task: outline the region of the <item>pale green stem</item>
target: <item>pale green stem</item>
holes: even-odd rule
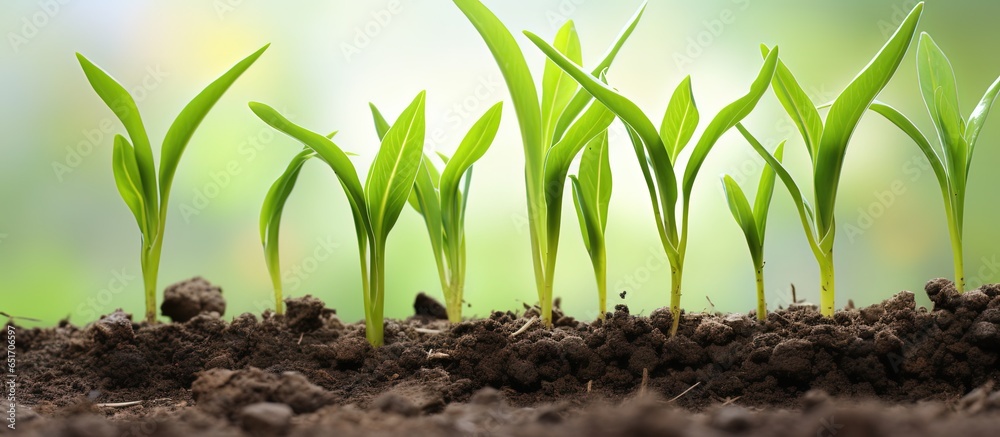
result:
[[[369,302],[370,303],[369,312],[366,316],[366,338],[373,347],[378,347],[382,346],[384,342],[383,333],[383,324],[384,318],[383,314],[384,304],[385,274],[385,263],[384,248],[385,244],[382,242],[376,242],[375,247],[372,252],[371,257],[371,278]]]
[[[606,254],[602,244],[595,247],[595,255],[593,259],[593,264],[598,291],[598,320],[604,320],[607,312],[607,277]]]
[[[671,304],[672,324],[670,332],[670,337],[674,337],[678,330],[681,311],[681,285],[683,269],[683,262],[679,259],[671,259]]]
[[[961,224],[957,222],[954,212],[951,209],[951,205],[946,205],[947,214],[955,271],[955,285],[959,293],[964,293],[965,289],[964,261],[962,232],[960,228]]]
[[[162,246],[162,239],[156,236],[151,245],[144,247],[141,253],[141,260],[145,290],[146,318],[147,323],[156,323],[157,317],[157,282],[160,257]]]
[[[820,289],[821,295],[821,314],[825,317],[833,317],[835,309],[835,280],[833,255],[830,251],[819,263],[821,279]]]
[[[763,266],[761,265],[755,267],[755,271],[757,292],[757,319],[760,321],[765,321],[767,314],[767,307],[765,293],[763,271]]]

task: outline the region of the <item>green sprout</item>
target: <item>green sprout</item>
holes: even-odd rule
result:
[[[112,164],[116,185],[121,196],[134,216],[142,234],[141,253],[140,257],[145,289],[146,320],[153,324],[156,320],[156,296],[159,265],[164,236],[168,204],[172,183],[181,157],[194,132],[210,110],[228,89],[267,49],[266,45],[238,63],[197,95],[181,112],[171,125],[163,140],[161,148],[161,159],[158,175],[149,138],[134,99],[117,81],[78,52],[77,57],[91,86],[126,128],[129,139],[121,135],[116,135],[113,148],[113,160]]]
[[[462,306],[466,272],[465,216],[471,182],[473,164],[485,154],[493,142],[498,131],[502,113],[502,103],[497,103],[476,122],[464,138],[452,157],[440,155],[445,164],[443,171],[438,170],[427,155],[423,156],[421,168],[417,175],[413,190],[409,198],[409,203],[424,219],[434,254],[449,319],[453,324],[462,321]],[[376,107],[371,105],[377,132],[381,139],[389,131],[389,125]]]
[[[754,203],[752,207],[743,191],[733,178],[727,174],[722,177],[723,186],[728,205],[736,221],[742,229],[746,239],[751,256],[755,272],[757,296],[757,318],[761,321],[766,320],[767,307],[764,289],[763,269],[764,265],[764,243],[768,212],[772,198],[775,181],[775,172],[770,166],[765,164],[759,182]],[[780,162],[783,156],[785,142],[781,142],[774,153],[775,158]]]
[[[814,210],[803,198],[802,193],[782,164],[763,147],[742,125],[738,127],[754,148],[775,171],[792,196],[809,244],[819,266],[820,274],[821,313],[828,318],[833,316],[835,304],[834,245],[836,227],[834,214],[839,183],[846,153],[851,137],[865,112],[893,76],[910,45],[923,9],[923,3],[918,3],[875,57],[833,102],[825,122],[821,119],[816,106],[806,94],[785,65],[779,62],[772,89],[802,135],[812,163],[814,192],[816,203]],[[766,57],[774,53],[762,45],[762,52]]]
[[[425,135],[425,93],[421,92],[386,133],[363,186],[356,170],[348,155],[329,138],[296,125],[269,106],[254,102],[250,103],[251,110],[268,125],[304,144],[311,152],[301,151],[288,167],[293,170],[285,173],[271,189],[277,193],[266,201],[263,215],[272,223],[276,215],[280,217],[280,210],[292,188],[294,179],[286,175],[298,173],[294,167],[313,153],[330,166],[338,178],[350,203],[357,236],[362,279],[367,340],[375,347],[383,345],[385,282],[385,252],[387,238],[407,202],[419,170]],[[268,259],[277,260],[278,245],[264,243]],[[267,239],[277,239],[276,227],[268,227]],[[272,209],[267,211],[269,200]]]
[[[929,162],[939,183],[944,201],[953,253],[956,289],[961,293],[965,291],[965,282],[963,256],[963,231],[966,188],[974,150],[982,128],[1000,89],[1000,77],[991,85],[966,122],[961,118],[955,74],[950,62],[944,53],[927,33],[922,33],[918,45],[917,68],[922,97],[935,126],[941,145],[940,151],[932,146],[930,142],[908,118],[889,105],[877,102],[870,106],[872,110],[882,115],[897,126],[915,142]]]
[[[549,327],[552,321],[553,282],[561,219],[561,203],[569,166],[578,153],[595,136],[604,131],[614,118],[603,105],[591,102],[593,98],[550,61],[546,62],[542,80],[541,100],[523,54],[512,34],[496,16],[478,0],[453,0],[480,34],[492,53],[504,77],[511,96],[520,127],[525,157],[525,177],[529,227],[535,283],[538,294],[542,321]],[[560,53],[570,58],[575,65],[582,64],[580,40],[572,20],[557,31],[554,43]],[[592,71],[595,76],[607,70],[638,23],[644,10],[643,5],[630,21],[602,60]]]
[[[592,262],[598,289],[598,318],[603,320],[607,311],[607,273],[605,235],[610,198],[612,193],[612,177],[609,160],[609,137],[606,131],[593,138],[582,155],[578,176],[571,176],[574,202],[581,228],[584,243]]]
[[[722,109],[710,123],[695,147],[682,178],[679,182],[674,167],[680,153],[692,138],[699,121],[699,115],[693,96],[690,77],[685,78],[675,91],[669,103],[659,131],[637,105],[613,89],[582,70],[572,61],[533,33],[524,33],[553,61],[592,95],[618,116],[626,125],[652,201],[654,216],[661,243],[671,266],[672,289],[670,308],[673,316],[671,334],[675,336],[680,317],[681,281],[687,244],[691,192],[700,169],[710,151],[721,136],[750,114],[769,87],[778,60],[776,52],[769,55],[747,94]],[[679,185],[683,193],[683,209],[679,231],[676,217]]]

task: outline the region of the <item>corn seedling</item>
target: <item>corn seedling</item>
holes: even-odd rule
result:
[[[121,135],[115,135],[112,167],[117,188],[124,201],[134,216],[142,234],[140,259],[144,282],[146,309],[146,320],[151,323],[156,321],[156,295],[158,270],[164,235],[167,209],[173,178],[182,155],[194,132],[210,110],[232,84],[261,56],[268,46],[265,46],[238,63],[197,95],[181,112],[168,129],[161,146],[161,159],[158,175],[149,138],[134,99],[117,81],[78,52],[77,57],[90,84],[99,96],[123,124],[128,134],[128,139]]]
[[[250,103],[250,108],[259,118],[272,127],[304,144],[311,152],[301,152],[290,165],[291,174],[297,173],[293,166],[313,153],[330,166],[338,178],[351,206],[358,242],[365,312],[366,338],[375,347],[383,344],[383,313],[385,293],[385,258],[386,240],[406,203],[418,174],[425,135],[425,93],[421,92],[386,133],[363,186],[356,170],[348,155],[329,138],[306,129],[293,123],[269,106],[254,102]],[[273,221],[276,213],[280,217],[280,209],[294,184],[280,184],[280,179],[271,212],[266,210],[261,214]],[[277,259],[277,243],[269,246],[265,243],[267,250],[276,252],[270,258]],[[277,239],[276,227],[270,229],[267,238]]]
[[[764,243],[768,212],[772,197],[775,183],[775,172],[769,165],[765,164],[759,182],[754,203],[752,207],[743,191],[733,178],[727,174],[722,177],[723,186],[728,205],[737,223],[741,228],[746,238],[755,272],[757,296],[757,318],[761,321],[766,320],[767,307],[765,298],[763,273],[764,263]],[[782,161],[785,142],[781,142],[773,154],[778,162]]]
[[[279,244],[280,227],[284,206],[294,187],[304,164],[317,155],[310,149],[306,148],[292,159],[285,171],[274,183],[267,193],[260,216],[260,232],[265,254],[265,260],[272,283],[274,291],[276,314],[283,314],[283,293],[280,267]]]
[[[612,193],[612,177],[609,160],[609,134],[605,131],[590,141],[582,156],[579,168],[578,176],[570,176],[572,182],[574,203],[581,228],[584,243],[592,262],[598,291],[598,318],[604,320],[607,310],[607,273],[605,236],[610,198]]]
[[[492,53],[506,81],[519,122],[525,157],[525,176],[528,218],[535,282],[540,304],[542,320],[547,326],[551,325],[553,283],[561,216],[561,204],[569,165],[583,147],[595,136],[604,131],[614,118],[602,104],[591,104],[592,97],[550,61],[546,62],[542,80],[541,100],[523,54],[512,34],[496,16],[478,0],[453,0],[480,34]],[[560,54],[564,54],[576,65],[582,64],[581,45],[574,23],[570,21],[560,28],[555,38],[554,45]],[[599,75],[608,69],[637,24],[644,10],[644,5],[630,21],[602,60],[593,70],[593,75]]]
[[[874,58],[834,101],[824,123],[815,105],[805,93],[788,68],[779,62],[772,89],[801,134],[812,162],[814,192],[816,204],[814,210],[804,199],[801,191],[779,161],[763,147],[742,125],[738,127],[757,152],[766,160],[789,191],[795,204],[811,249],[818,263],[820,272],[821,314],[831,318],[835,307],[834,244],[836,227],[834,213],[840,177],[848,145],[853,134],[864,113],[893,76],[901,62],[913,38],[924,5],[920,2],[910,13]],[[767,57],[773,52],[762,46],[762,53]]]
[[[472,165],[485,154],[493,142],[498,131],[502,113],[502,103],[497,103],[474,124],[452,157],[440,155],[446,166],[441,172],[437,169],[429,156],[423,155],[421,168],[418,172],[409,203],[424,219],[434,254],[449,319],[453,324],[462,321],[462,307],[466,269],[465,216],[472,175]],[[373,104],[371,107],[378,136],[383,139],[389,129],[389,124]]]
[[[927,109],[933,121],[941,145],[940,149],[933,147],[930,142],[910,120],[896,109],[886,104],[877,102],[871,105],[871,109],[885,117],[898,127],[914,141],[928,160],[939,183],[944,201],[953,253],[956,289],[961,293],[965,291],[965,282],[963,256],[963,237],[965,194],[975,146],[982,128],[1000,89],[1000,78],[992,84],[967,120],[961,119],[955,74],[950,62],[944,53],[927,33],[923,33],[918,44],[917,68],[921,93]]]
[[[595,77],[583,71],[572,61],[533,33],[524,33],[553,61],[593,96],[618,116],[626,125],[651,198],[657,230],[671,267],[671,310],[673,315],[672,336],[676,333],[680,315],[681,281],[687,242],[691,192],[700,169],[710,151],[721,136],[750,114],[769,87],[778,60],[776,52],[769,55],[747,94],[723,108],[709,124],[693,151],[682,178],[678,181],[674,168],[680,153],[692,138],[700,117],[693,96],[690,77],[685,78],[676,89],[668,105],[659,131],[637,105]],[[682,206],[680,230],[677,221],[678,190],[682,190]]]

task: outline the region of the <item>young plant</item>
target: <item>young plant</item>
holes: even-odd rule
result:
[[[786,66],[779,62],[772,89],[801,134],[812,162],[815,210],[806,203],[799,188],[779,161],[773,156],[740,125],[740,130],[758,153],[768,162],[789,191],[797,208],[808,242],[819,266],[820,274],[821,314],[832,318],[835,304],[834,259],[833,251],[836,227],[834,212],[841,173],[849,141],[863,115],[892,77],[900,64],[910,44],[923,9],[923,3],[919,3],[909,14],[889,40],[874,58],[834,101],[824,123],[815,105],[805,93]],[[762,46],[762,53],[769,57],[773,52]]]
[[[582,155],[578,176],[571,176],[574,202],[581,228],[584,244],[592,261],[598,292],[598,318],[604,320],[607,310],[607,276],[605,235],[609,204],[612,191],[612,177],[609,160],[609,134],[605,131],[592,140]]]
[[[348,155],[329,138],[296,125],[269,106],[254,102],[250,103],[250,108],[259,118],[272,127],[304,144],[316,156],[328,164],[336,174],[351,206],[358,242],[366,320],[366,337],[373,346],[381,346],[383,342],[383,313],[385,293],[385,252],[387,238],[406,203],[418,174],[425,135],[425,93],[421,92],[386,133],[363,186],[356,170]],[[267,215],[272,223],[276,213],[280,217],[281,207],[293,187],[288,179],[284,185],[279,178],[277,193],[269,211],[266,204],[262,216]],[[276,227],[269,227],[267,238],[277,239]],[[304,159],[303,151],[292,161],[291,168]],[[265,245],[275,251],[269,258],[277,260],[277,245]]]
[[[594,97],[605,105],[621,119],[628,129],[652,202],[655,221],[661,242],[671,266],[672,289],[670,306],[673,317],[671,335],[676,333],[680,317],[681,282],[687,243],[691,192],[698,173],[708,154],[721,136],[750,114],[769,87],[778,60],[776,52],[769,55],[747,94],[722,109],[709,124],[693,151],[682,178],[678,180],[674,167],[681,152],[693,136],[699,121],[699,115],[692,93],[690,77],[685,78],[675,91],[668,105],[659,131],[636,104],[583,70],[553,47],[534,34],[524,33],[553,61]],[[679,230],[677,220],[678,190],[682,192],[682,208]]]
[[[497,103],[476,122],[464,138],[452,158],[440,155],[445,164],[443,171],[439,171],[425,153],[409,201],[410,205],[424,218],[436,262],[449,320],[453,323],[461,322],[466,269],[465,215],[471,182],[473,164],[483,156],[492,144],[498,131],[502,113],[502,103]],[[375,106],[371,105],[377,132],[380,138],[384,138],[390,126]]]
[[[769,165],[765,164],[758,186],[754,204],[752,207],[743,191],[733,178],[727,174],[722,177],[723,186],[728,205],[737,223],[742,229],[748,244],[755,272],[757,292],[757,318],[761,321],[766,320],[767,307],[765,298],[763,274],[764,263],[764,246],[767,217],[775,183],[775,172]],[[774,153],[775,158],[780,162],[783,156],[785,142],[781,142]]]
[[[78,52],[77,57],[91,86],[122,123],[127,131],[129,139],[117,134],[114,141],[112,165],[117,188],[124,201],[133,214],[142,234],[141,251],[140,255],[145,289],[146,320],[153,324],[156,320],[156,298],[158,270],[164,235],[168,202],[173,179],[181,157],[194,132],[210,110],[226,91],[267,49],[266,45],[237,64],[197,95],[181,112],[167,131],[161,146],[161,159],[158,175],[149,139],[135,102],[131,95],[109,75]]]
[[[519,122],[525,157],[525,178],[529,229],[536,289],[538,293],[542,320],[547,325],[551,325],[553,283],[559,233],[562,197],[569,164],[583,147],[613,121],[613,116],[608,116],[603,105],[595,104],[585,111],[593,98],[550,61],[546,62],[542,80],[541,99],[522,52],[512,34],[496,16],[478,0],[453,0],[480,34],[492,53],[506,81]],[[556,49],[577,64],[582,64],[580,40],[574,25],[571,20],[558,30],[554,43]],[[599,75],[608,69],[637,24],[644,10],[644,4],[627,25],[600,63],[593,69],[592,74]]]
[[[938,180],[944,201],[953,253],[956,288],[961,293],[965,291],[965,282],[963,256],[963,237],[965,194],[974,149],[983,125],[1000,90],[1000,77],[992,84],[967,120],[961,119],[955,74],[950,62],[944,53],[927,33],[923,33],[918,44],[917,69],[922,97],[935,126],[941,146],[939,150],[933,147],[930,142],[908,118],[889,105],[876,102],[870,108],[885,117],[912,138],[928,160]]]

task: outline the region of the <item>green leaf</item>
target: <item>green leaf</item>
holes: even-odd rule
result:
[[[942,144],[946,145],[946,150],[949,149],[954,134],[959,133],[959,126],[964,122],[958,112],[959,105],[956,78],[951,64],[946,55],[925,31],[920,35],[917,50],[917,64],[918,80],[922,96],[930,114],[935,123]],[[964,137],[964,128],[959,134]],[[948,114],[942,113],[943,108]]]
[[[798,129],[806,145],[810,158],[815,166],[816,150],[820,144],[824,129],[822,120],[816,106],[799,84],[791,72],[779,58],[778,65],[771,84],[776,96]],[[770,53],[770,49],[761,44],[762,55],[766,57]]]
[[[685,210],[684,214],[686,215],[690,196],[697,175],[708,154],[717,141],[729,130],[734,127],[751,113],[770,86],[776,68],[779,50],[776,46],[767,57],[748,93],[744,96],[723,108],[709,124],[696,145],[689,160],[684,174],[683,185],[683,191]]]
[[[261,241],[265,252],[265,260],[276,293],[280,293],[281,287],[279,240],[280,242],[280,228],[283,210],[288,198],[293,190],[304,163],[315,156],[315,152],[307,148],[292,159],[284,172],[273,184],[266,195],[261,212],[259,221]]]
[[[1000,78],[998,78],[988,89],[978,105],[972,113],[968,121],[965,135],[966,140],[970,147],[970,160],[973,151],[978,140],[980,132],[1000,91]]]
[[[834,212],[840,177],[848,144],[862,116],[869,106],[888,83],[900,64],[911,42],[923,8],[923,3],[919,3],[906,18],[894,34],[866,68],[860,73],[834,102],[827,117],[826,124],[817,154],[814,179],[816,202],[817,225],[823,236],[832,235],[834,228]]]
[[[543,76],[541,114],[543,122],[543,141],[553,141],[552,137],[556,123],[578,88],[577,83],[550,60],[546,60]],[[572,20],[565,23],[558,31],[553,46],[578,65],[582,65],[582,51],[578,34]]]
[[[396,222],[412,190],[420,166],[425,136],[425,92],[421,92],[401,115],[387,133],[371,166],[365,186],[365,193],[371,221],[371,228],[375,236],[383,241]]]
[[[238,63],[223,75],[213,82],[194,98],[181,112],[167,131],[161,149],[161,159],[159,177],[159,185],[161,201],[161,210],[165,209],[174,176],[181,157],[194,132],[212,107],[230,87],[263,53],[269,47],[269,43]]]
[[[252,111],[263,121],[277,130],[299,141],[309,148],[316,152],[318,156],[332,168],[340,181],[351,205],[355,220],[356,229],[359,233],[359,240],[368,235],[366,229],[370,229],[369,215],[366,204],[364,191],[355,168],[347,154],[329,139],[319,134],[294,124],[271,107],[261,103],[251,102],[249,105]]]
[[[526,36],[554,62],[570,75],[590,94],[618,116],[643,141],[655,174],[656,186],[660,187],[659,200],[666,215],[672,218],[677,198],[676,178],[669,158],[657,129],[636,104],[623,96],[606,84],[586,73],[532,32],[525,32]]]
[[[146,212],[151,229],[155,229],[158,221],[158,194],[154,160],[149,140],[138,109],[131,95],[116,81],[101,69],[92,63],[81,54],[77,53],[77,57],[86,76],[95,91],[123,124],[134,145],[134,151],[136,164],[142,185],[137,185],[144,195]]]
[[[691,139],[697,127],[700,117],[694,99],[691,84],[691,77],[687,76],[675,90],[670,100],[661,125],[660,134],[669,154],[672,162],[676,162],[678,155]]]
[[[427,155],[423,155],[422,162],[414,183],[413,192],[409,198],[411,206],[424,218],[433,251],[439,266],[441,261],[443,242],[442,214],[437,186],[439,177],[436,170]]]
[[[755,221],[754,214],[744,193],[737,183],[728,175],[723,175],[722,180],[725,194],[729,208],[733,216],[742,229],[748,244],[755,267],[759,268],[762,263],[763,251],[763,244]]]
[[[369,103],[369,106],[372,113],[378,138],[381,142],[391,127],[382,114],[378,109],[373,103]]]
[[[133,214],[145,240],[153,238],[152,231],[147,216],[145,200],[142,188],[142,184],[133,147],[122,135],[116,135],[114,140],[112,165],[116,186],[122,198]]]
[[[602,245],[604,231],[600,222],[598,207],[594,204],[593,199],[587,199],[583,193],[580,180],[576,176],[570,175],[575,211],[576,209],[579,224],[581,228],[581,234],[586,249],[592,258],[597,255],[595,251],[598,247]]]
[[[818,239],[814,229],[814,217],[797,184],[779,160],[769,152],[764,147],[742,124],[737,124],[737,128],[754,149],[767,163],[775,172],[777,177],[782,181],[791,196],[800,218],[802,226],[810,246],[817,259],[823,259],[823,254],[818,244]]]
[[[602,231],[606,228],[609,204],[612,191],[612,177],[609,159],[609,137],[607,131],[603,131],[591,140],[583,152],[580,164],[579,177],[581,192],[588,205],[593,205],[596,211],[597,223]]]
[[[600,134],[606,131],[615,118],[614,114],[605,106],[599,102],[594,102],[578,121],[571,126],[562,140],[551,148],[546,157],[545,170],[545,194],[550,216],[561,213],[561,202],[564,184],[570,165],[583,147]],[[554,231],[558,231],[558,227]]]
[[[545,148],[542,141],[542,121],[537,89],[521,50],[512,34],[496,16],[478,0],[453,0],[476,28],[486,43],[500,68],[510,93],[519,122],[528,167],[538,172],[537,177],[541,176]]]
[[[964,138],[964,128],[957,108],[951,105],[949,98],[945,96],[943,88],[939,88],[935,94],[934,107],[933,111],[935,124],[938,128],[940,137],[944,146],[945,163],[952,177],[952,182],[964,185],[964,179],[967,174],[968,154],[968,147]],[[958,124],[952,120],[959,120]]]
[[[601,62],[592,70],[592,76],[598,77],[608,69],[609,69],[620,51],[637,26],[645,10],[647,3],[643,2],[641,6],[629,21],[625,28],[619,34],[614,43],[608,50]],[[560,116],[551,140],[553,143],[558,141],[576,118],[587,106],[593,97],[584,89],[579,89]]]
[[[769,165],[765,164],[758,186],[753,211],[756,222],[757,231],[762,244],[765,240],[766,230],[766,226],[770,204],[772,199],[776,176],[773,168]],[[783,140],[776,149],[773,155],[778,162],[782,162],[785,143]]]
[[[473,126],[464,138],[455,153],[445,167],[440,179],[441,201],[441,208],[443,212],[444,223],[445,229],[452,229],[458,224],[451,221],[461,218],[461,207],[459,185],[463,176],[487,151],[495,139],[502,116],[502,101],[490,108]]]

